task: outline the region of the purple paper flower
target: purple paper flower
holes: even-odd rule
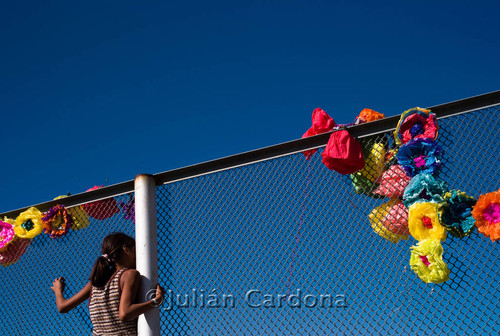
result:
[[[44,232],[50,235],[51,238],[57,238],[61,237],[67,233],[73,224],[73,220],[71,215],[67,211],[64,205],[56,205],[49,209],[42,219],[43,224]]]
[[[123,218],[129,220],[133,221],[135,224],[135,200],[136,199],[132,198],[130,200],[126,202],[122,201],[119,201],[119,207],[120,207],[123,214]]]

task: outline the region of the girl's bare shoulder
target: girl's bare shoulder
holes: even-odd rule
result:
[[[138,271],[135,269],[126,269],[121,275],[121,279],[129,280],[135,279],[139,279],[140,275],[139,271]]]

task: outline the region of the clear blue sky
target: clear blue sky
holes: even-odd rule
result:
[[[312,110],[321,106],[339,123],[351,122],[362,108],[369,107],[390,116],[414,106],[430,106],[500,89],[499,72],[498,14],[500,6],[497,1],[422,1],[416,2],[402,1],[317,1],[90,1],[77,3],[65,1],[26,1],[3,3],[0,9],[0,138],[2,154],[0,212],[49,200],[61,194],[82,192],[95,185],[108,185],[132,179],[139,173],[155,173],[295,139],[309,127]]]

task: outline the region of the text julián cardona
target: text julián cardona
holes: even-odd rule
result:
[[[302,289],[297,289],[293,292],[289,294],[273,294],[257,289],[251,289],[242,294],[238,295],[226,293],[218,293],[216,289],[208,291],[201,289],[193,289],[187,293],[176,293],[170,289],[166,291],[162,309],[171,310],[176,307],[181,308],[232,308],[244,306],[257,309],[262,308],[266,309],[275,308],[343,308],[347,308],[347,298],[345,294],[315,294],[303,293]]]

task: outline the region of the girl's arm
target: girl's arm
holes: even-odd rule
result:
[[[140,303],[134,303],[139,288],[140,280],[140,273],[136,270],[129,269],[123,273],[120,280],[120,285],[122,290],[121,299],[120,297],[119,316],[120,320],[124,321],[133,319],[146,312],[154,308],[152,300]],[[156,290],[156,294],[155,298],[158,302],[162,302],[164,294],[162,288],[158,285]]]
[[[90,297],[91,288],[92,286],[90,281],[77,293],[69,299],[65,299],[63,293],[65,287],[64,278],[60,277],[55,279],[51,288],[55,292],[56,302],[57,308],[60,313],[66,313],[80,304]]]

